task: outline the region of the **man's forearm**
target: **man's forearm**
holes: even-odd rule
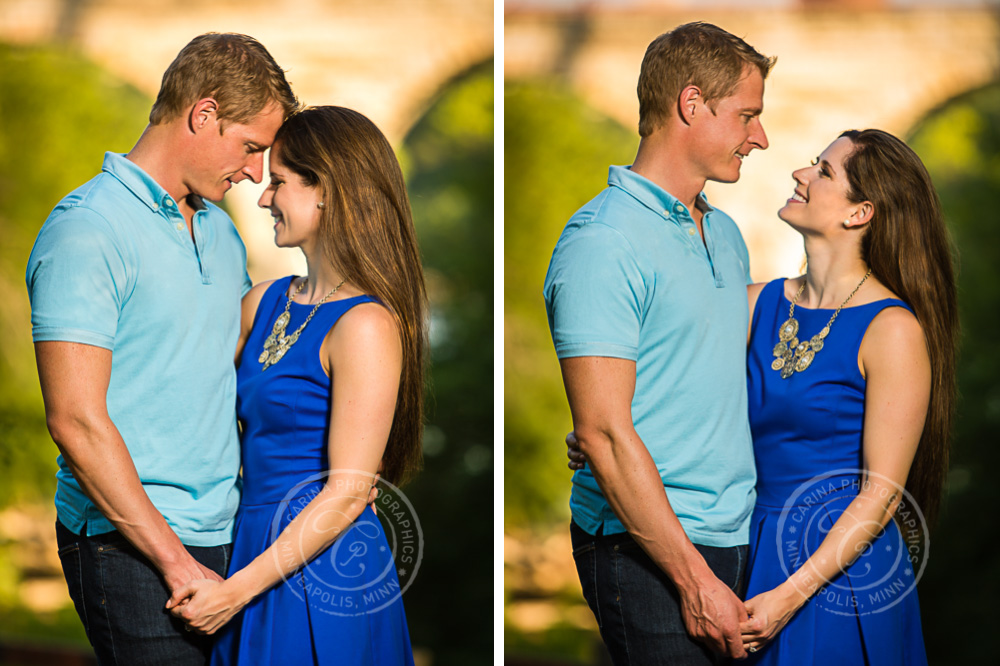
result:
[[[143,487],[131,457],[119,432],[110,419],[95,419],[89,422],[75,422],[68,424],[50,424],[50,429],[57,445],[84,493],[125,538],[154,564],[162,572],[172,564],[188,556],[186,549],[150,500]]]
[[[680,589],[694,589],[704,577],[714,575],[683,529],[667,498],[660,476],[652,459],[634,429],[622,429],[618,431],[577,431],[576,436],[597,482],[613,511],[639,545]]]

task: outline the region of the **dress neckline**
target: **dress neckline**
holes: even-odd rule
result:
[[[870,302],[851,306],[843,307],[841,311],[853,310],[884,303],[888,301],[898,302],[904,307],[909,308],[903,300],[895,297],[887,297]],[[803,310],[808,312],[827,313],[833,312],[838,308],[809,308],[800,304],[796,304],[796,312]],[[789,306],[791,305],[791,301],[787,297],[784,290],[786,278],[779,279],[780,293],[780,297],[783,302]]]
[[[324,306],[338,303],[342,303],[354,300],[368,297],[367,293],[356,296],[334,300],[326,301],[319,306]],[[318,304],[309,304],[299,303],[292,300],[291,303],[295,306],[309,308],[314,308]],[[286,300],[287,298],[287,294],[285,294]]]
[[[327,301],[321,304],[322,306],[351,301],[357,299],[368,297],[368,294],[361,294],[356,296]],[[301,276],[294,275],[289,277],[288,281],[281,293],[282,297],[287,301],[288,297],[288,292],[294,280]],[[292,299],[291,303],[296,306],[303,307],[314,308],[317,304],[298,303]]]

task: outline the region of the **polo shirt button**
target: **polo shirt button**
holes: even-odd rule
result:
[[[696,235],[696,233],[697,233],[695,228],[689,228],[688,233],[692,236]]]
[[[165,205],[169,207],[171,207],[175,204],[174,203],[171,199],[166,199],[165,201]]]
[[[185,226],[183,223],[178,223],[177,222],[176,227],[178,231],[183,231]]]
[[[154,211],[158,211],[159,207],[159,205],[155,203],[151,206]]]
[[[682,204],[678,203],[674,205],[674,211],[679,214],[684,212],[685,210],[684,206]]]

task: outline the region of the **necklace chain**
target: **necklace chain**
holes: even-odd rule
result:
[[[284,310],[275,322],[271,333],[264,343],[264,349],[257,361],[263,365],[262,371],[281,360],[288,351],[295,343],[306,326],[316,313],[321,305],[325,302],[342,287],[346,280],[342,281],[316,304],[304,322],[290,335],[286,336],[286,331],[290,318],[289,309],[293,300],[302,290],[308,281],[308,277],[306,277],[292,295],[288,297]]]
[[[783,379],[787,379],[796,372],[802,372],[810,366],[816,354],[823,348],[825,339],[829,334],[832,326],[841,311],[853,297],[870,276],[872,272],[870,268],[851,293],[835,311],[824,328],[808,341],[800,342],[797,336],[800,324],[794,317],[795,306],[806,286],[805,279],[790,304],[788,320],[782,324],[779,330],[779,341],[773,349],[774,360],[771,365],[772,369],[780,372]]]

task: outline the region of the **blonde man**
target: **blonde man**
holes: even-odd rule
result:
[[[745,366],[749,261],[745,243],[731,218],[709,205],[702,191],[706,181],[736,182],[745,156],[768,145],[760,120],[764,82],[773,62],[730,33],[710,24],[693,22],[660,36],[648,46],[638,82],[640,146],[631,167],[611,167],[607,189],[572,216],[555,248],[544,288],[551,332],[560,360],[576,436],[588,465],[575,464],[571,502],[574,555],[583,589],[615,664],[710,664],[745,655],[738,626],[747,615],[738,595],[745,566],[750,514],[754,503],[755,471],[748,423]]]
[[[235,510],[239,500],[239,445],[236,432],[234,351],[240,324],[240,298],[250,288],[244,247],[229,216],[209,201],[219,201],[235,182],[262,179],[263,155],[284,120],[298,105],[283,72],[264,47],[250,36],[206,33],[189,42],[167,69],[146,129],[128,155],[106,153],[101,174],[63,198],[43,224],[28,263],[26,279],[32,306],[33,335],[49,430],[60,451],[56,502],[59,551],[70,594],[101,664],[205,664],[209,638],[189,632],[163,608],[171,593],[195,579],[225,576]]]

